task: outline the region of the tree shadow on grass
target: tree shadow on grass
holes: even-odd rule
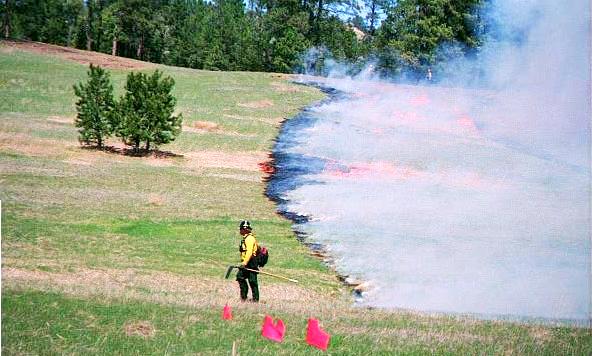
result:
[[[110,145],[100,147],[95,145],[84,145],[80,147],[85,150],[97,151],[101,151],[113,154],[135,157],[148,157],[152,156],[156,158],[176,158],[185,157],[181,154],[177,154],[169,151],[164,151],[157,149],[153,149],[147,150],[142,148],[138,149],[129,148],[113,146],[108,146]]]

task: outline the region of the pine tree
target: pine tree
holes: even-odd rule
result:
[[[172,142],[180,134],[182,127],[182,115],[173,115],[176,103],[176,99],[171,93],[175,81],[170,77],[166,77],[161,79],[162,73],[156,70],[151,77],[147,77],[147,85],[149,96],[146,101],[148,116],[149,130],[150,134],[146,143],[146,150],[150,149],[151,142],[156,146]]]
[[[126,85],[126,92],[118,104],[117,114],[120,124],[117,134],[125,144],[133,146],[135,153],[139,150],[141,144],[145,143],[145,150],[150,150],[152,143],[156,146],[172,142],[181,133],[182,115],[173,116],[176,100],[171,93],[175,81],[170,77],[162,78],[162,73],[157,70],[150,77],[143,73],[136,73],[132,72],[128,75]]]
[[[75,126],[79,128],[79,141],[89,145],[94,144],[101,149],[104,145],[104,140],[113,133],[114,125],[112,114],[115,104],[113,97],[113,88],[108,73],[100,67],[91,65],[88,72],[89,80],[85,83],[80,83],[73,86],[74,92],[80,99],[76,102],[77,112],[77,116],[75,122]]]
[[[465,48],[477,47],[478,43],[471,25],[475,21],[472,13],[480,0],[400,0],[387,9],[387,17],[381,25],[377,40],[377,45],[381,58],[381,66],[387,69],[381,53],[397,53],[402,67],[410,71],[412,76],[422,77],[428,68],[437,64],[439,47],[446,44],[455,51],[457,55],[461,55]]]

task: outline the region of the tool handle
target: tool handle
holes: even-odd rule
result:
[[[299,283],[298,280],[293,279],[281,276],[267,272],[259,270],[256,270],[240,266],[236,266],[239,268],[241,268],[250,271],[267,275],[277,278],[283,279],[294,283]]]

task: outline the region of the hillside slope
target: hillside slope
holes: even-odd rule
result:
[[[287,77],[273,74],[209,72],[153,65],[104,55],[35,44],[0,42],[0,197],[2,201],[2,350],[8,354],[83,353],[116,354],[230,354],[234,342],[240,354],[300,354],[316,352],[303,341],[307,318],[315,316],[332,336],[329,352],[337,354],[442,353],[556,353],[592,354],[590,330],[472,320],[468,318],[370,310],[352,307],[349,292],[341,286],[334,274],[294,238],[289,222],[276,214],[274,204],[265,197],[262,168],[282,120],[323,97],[317,90],[288,83]],[[174,143],[161,147],[165,154],[135,157],[119,154],[121,145],[114,137],[108,143],[113,149],[104,151],[80,148],[74,123],[75,111],[72,85],[85,79],[88,61],[108,66],[118,95],[129,70],[160,70],[176,79],[174,94],[184,118],[184,132]],[[228,264],[237,262],[237,223],[244,218],[251,220],[260,241],[272,251],[268,271],[298,279],[299,285],[261,276],[261,304],[239,303],[237,282],[223,279]],[[288,331],[284,343],[272,343],[260,337],[261,323],[265,314],[284,319]],[[233,307],[233,321],[220,320],[225,303]]]

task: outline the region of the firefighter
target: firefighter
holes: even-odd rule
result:
[[[241,262],[236,279],[239,283],[241,300],[246,302],[249,288],[250,285],[252,296],[252,302],[259,302],[259,293],[257,277],[258,272],[253,272],[245,269],[245,267],[254,270],[258,270],[258,265],[255,257],[258,245],[255,236],[252,232],[252,228],[250,222],[246,220],[240,221],[239,231],[242,238],[239,247]]]

